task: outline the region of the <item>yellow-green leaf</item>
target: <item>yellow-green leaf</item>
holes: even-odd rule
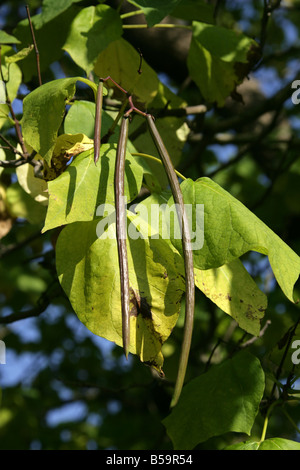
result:
[[[59,236],[56,247],[56,259],[58,276],[62,286],[80,320],[94,333],[122,346],[122,326],[120,281],[116,238],[108,238],[108,233],[115,234],[115,223],[109,224],[109,232],[101,230],[104,220],[99,219],[89,222],[71,224],[64,228]],[[166,341],[176,323],[180,308],[180,302],[185,286],[177,265],[182,263],[181,257],[172,250],[167,242],[161,239],[138,238],[134,240],[129,237],[127,242],[130,286],[131,291],[130,344],[129,351],[139,356],[142,361],[150,365],[162,373],[163,357],[161,351],[162,344]],[[143,221],[128,213],[128,223],[133,222],[132,231],[138,224],[143,234]]]
[[[202,270],[195,268],[195,283],[198,288],[221,309],[235,319],[241,328],[249,333],[258,336],[260,329],[260,322],[264,315],[267,305],[267,296],[260,290],[239,259],[237,259],[216,269]]]

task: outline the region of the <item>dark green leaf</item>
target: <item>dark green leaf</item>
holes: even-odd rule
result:
[[[212,367],[208,372],[192,380],[184,387],[178,403],[171,413],[163,422],[172,441],[175,449],[193,449],[196,445],[213,437],[229,432],[240,432],[250,434],[265,387],[264,373],[261,367],[259,360],[248,352],[241,352],[234,357],[217,366]]]

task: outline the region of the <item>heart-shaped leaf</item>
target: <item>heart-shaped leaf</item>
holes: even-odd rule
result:
[[[287,245],[268,227],[245,206],[217,184],[208,178],[200,178],[195,182],[189,179],[184,181],[181,185],[185,204],[191,207],[195,245],[194,252],[195,268],[206,269],[219,267],[234,260],[249,251],[256,251],[268,256],[275,277],[285,295],[293,302],[293,289],[300,272],[300,257]],[[174,238],[174,233],[178,233],[179,229],[173,226],[170,230],[172,242],[181,253],[181,240]],[[168,204],[173,205],[172,197]],[[173,223],[178,224],[175,217]]]
[[[90,222],[70,224],[61,231],[56,244],[56,261],[59,280],[75,311],[81,321],[94,333],[122,346],[122,326],[120,280],[118,269],[118,261],[117,242],[115,238],[115,223],[109,223],[110,217],[106,219],[97,219]],[[180,308],[180,302],[185,286],[177,265],[182,263],[181,257],[172,250],[167,242],[160,239],[152,240],[146,237],[147,230],[143,221],[132,214],[128,213],[129,233],[127,244],[130,288],[131,293],[130,308],[130,341],[129,352],[139,355],[141,360],[152,366],[162,373],[163,357],[161,351],[162,344],[166,341],[176,323]],[[139,238],[142,232],[146,238]],[[134,232],[138,238],[134,239]],[[103,229],[108,225],[108,230]]]

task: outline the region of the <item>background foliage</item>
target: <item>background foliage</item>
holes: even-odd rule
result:
[[[40,168],[27,165],[17,166],[0,166],[0,305],[1,315],[0,338],[6,343],[6,365],[0,365],[0,448],[5,449],[160,449],[185,448],[209,449],[238,448],[252,435],[248,448],[257,448],[266,423],[267,433],[261,448],[299,448],[299,370],[291,362],[291,341],[298,338],[299,306],[288,300],[276,282],[267,257],[250,251],[241,258],[245,266],[268,299],[268,307],[262,321],[262,335],[258,338],[245,333],[226,312],[224,304],[218,306],[197,290],[195,323],[187,379],[181,403],[170,413],[169,403],[176,374],[183,332],[183,308],[175,329],[163,348],[165,380],[160,380],[134,355],[126,362],[121,348],[91,333],[75,315],[57,279],[54,250],[58,232],[51,223],[51,212],[47,217],[49,231],[43,231],[47,202],[40,197],[45,180],[39,179],[36,187],[28,187],[29,173]],[[62,106],[57,99],[38,119],[49,124],[41,133],[58,128],[60,133],[83,134],[92,139],[95,111],[93,91],[76,77],[111,76],[124,87],[133,89],[135,102],[157,116],[157,123],[177,169],[189,178],[209,177],[248,207],[296,252],[300,254],[299,231],[300,205],[299,106],[292,103],[292,82],[300,77],[298,56],[299,50],[300,5],[298,1],[166,1],[158,8],[146,8],[143,15],[130,15],[135,9],[157,2],[77,1],[31,0],[29,4],[39,49],[43,84],[57,78],[72,78],[62,87],[61,100],[70,99],[72,105],[62,124],[54,121]],[[39,86],[34,51],[27,48],[32,42],[24,2],[7,1],[0,5],[1,64],[5,73],[10,62],[8,92],[17,118],[21,120],[24,97]],[[139,151],[156,155],[154,147],[142,126],[142,117],[135,116],[130,126],[130,139]],[[159,165],[138,158],[148,187],[159,188],[167,183]],[[0,131],[16,148],[17,138],[7,104],[0,104]],[[110,91],[106,101],[103,125],[106,133],[112,124],[120,96]],[[145,61],[141,76],[136,73],[136,48],[142,50]],[[17,156],[8,148],[0,148],[0,161],[14,160]],[[241,383],[246,387],[243,410],[239,407],[240,395],[235,393]],[[194,28],[151,27],[160,22],[190,26]],[[38,145],[25,121],[21,121],[27,131],[26,138],[32,146]],[[282,257],[277,270],[284,273],[290,260]],[[51,155],[56,143],[55,131],[51,149],[43,149],[43,155]],[[89,175],[92,189],[99,180],[99,174]],[[206,69],[207,62],[213,64],[211,77]],[[235,89],[235,81],[245,76],[243,83]],[[46,178],[55,187],[53,174]],[[261,44],[261,56],[253,43]],[[149,29],[136,27],[147,22]],[[299,298],[299,289],[296,284],[295,298]],[[117,132],[109,141],[116,142]],[[13,56],[19,49],[23,56]]]

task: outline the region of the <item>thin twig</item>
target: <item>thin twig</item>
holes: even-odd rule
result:
[[[3,72],[1,64],[1,45],[0,48],[0,73],[2,81],[5,83],[5,87],[6,104],[8,105],[12,118],[14,122],[14,126],[16,131],[17,137],[22,149],[22,156],[27,159],[29,155],[26,148],[22,134],[20,123],[16,117],[15,113],[14,112],[10,98],[8,94],[6,83],[7,83],[3,75]]]
[[[260,331],[260,332],[258,336],[254,336],[245,342],[239,345],[239,348],[245,348],[251,345],[259,339],[264,335],[267,329],[271,323],[271,321],[269,320],[267,320],[264,326]]]
[[[1,132],[0,135],[0,139],[4,141],[8,146],[11,151],[15,154],[17,154],[21,156],[22,157],[23,157],[23,153],[18,150],[14,147],[8,139],[6,139],[6,138]]]
[[[39,84],[40,86],[42,85],[42,81],[41,76],[40,67],[39,52],[36,41],[35,36],[33,25],[31,19],[29,7],[29,5],[26,5],[26,10],[31,32],[33,42],[36,56],[37,72]]]

